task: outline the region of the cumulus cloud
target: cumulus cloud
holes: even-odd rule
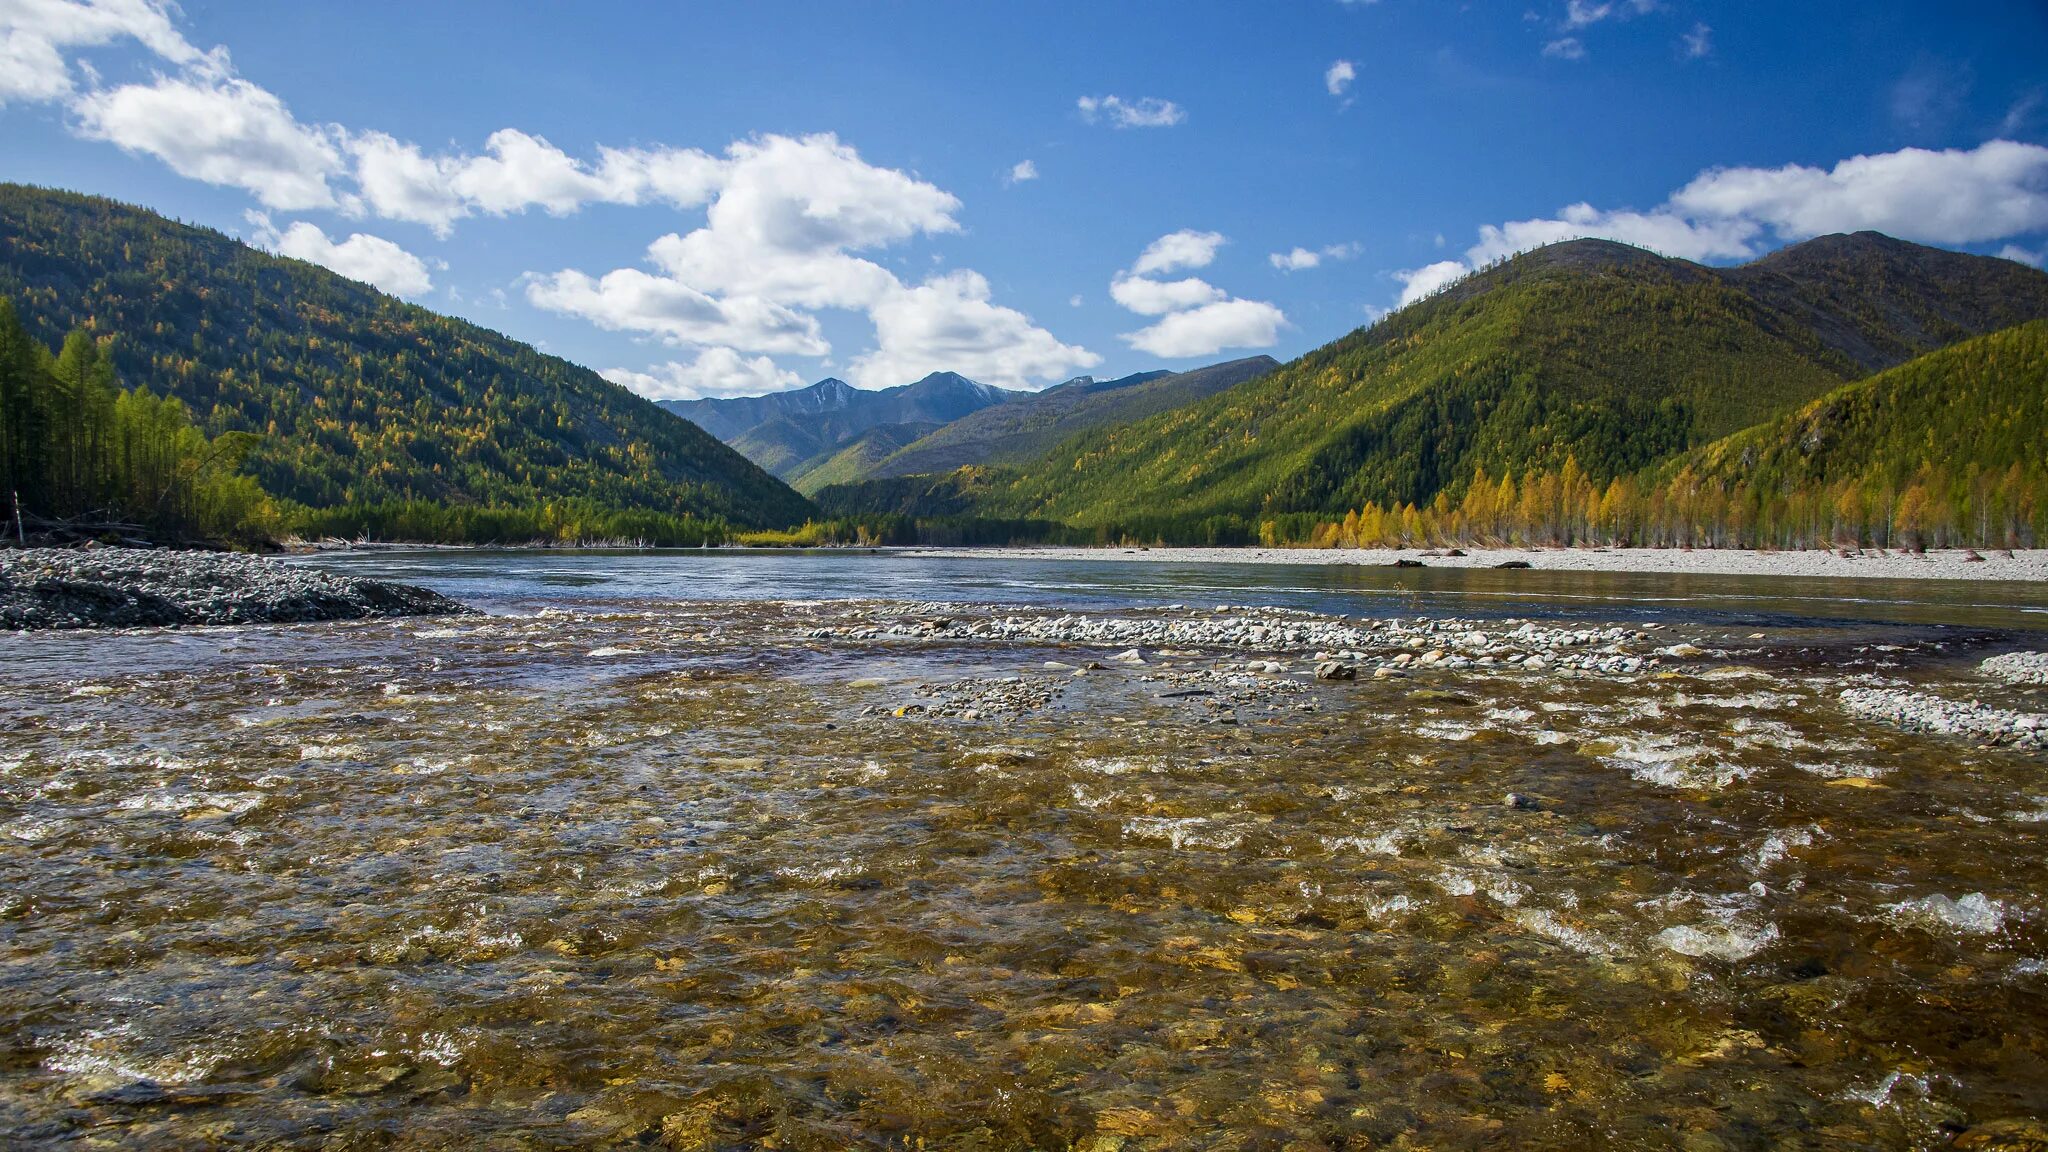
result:
[[[1356,78],[1356,67],[1352,61],[1340,59],[1329,66],[1324,75],[1325,87],[1331,96],[1343,96]]]
[[[1546,57],[1574,61],[1583,60],[1587,54],[1583,42],[1575,37],[1564,37],[1547,42],[1542,51],[1542,55]]]
[[[1034,161],[1027,159],[1016,163],[1006,175],[1004,183],[1011,186],[1038,179],[1040,175]]]
[[[1795,164],[1773,169],[1729,168],[1708,170],[1672,197],[1673,208],[1689,215],[1757,219],[1788,239],[1800,239],[1831,232],[1875,229],[1909,240],[1938,244],[1974,243],[2048,229],[2048,147],[1995,139],[1971,150],[1904,149],[1891,153],[1850,157],[1825,170]]]
[[[1555,216],[1483,226],[1464,260],[1441,262],[1396,274],[1403,284],[1401,304],[1413,303],[1486,263],[1549,243],[1587,237],[1611,239],[1691,260],[1745,259],[1755,256],[1773,241],[1791,242],[1829,233],[1874,230],[1921,243],[1957,246],[2048,232],[2048,147],[1995,139],[1973,149],[1932,150],[1908,148],[1889,153],[1851,157],[1825,169],[1797,164],[1773,168],[1717,168],[1704,171],[1659,207],[1646,211],[1599,209],[1585,202],[1568,207]]]
[[[180,65],[197,61],[201,54],[175,29],[169,5],[155,0],[8,0],[0,5],[0,106],[12,101],[45,102],[63,98],[74,92],[75,84],[67,53],[78,49],[101,46],[123,39],[135,39],[161,58]]]
[[[616,269],[596,278],[572,269],[527,279],[526,298],[537,307],[584,319],[605,330],[650,333],[677,344],[729,344],[753,351],[817,356],[830,351],[816,318],[753,296],[721,299],[676,280],[635,269]]]
[[[2037,250],[2030,250],[2014,244],[2008,244],[1997,254],[2001,258],[2029,265],[2038,268],[2048,267],[2048,248]]]
[[[1400,271],[1394,275],[1404,284],[1398,305],[1403,307],[1432,294],[1463,278],[1472,270],[1465,262],[1452,260],[1432,263],[1419,268]]]
[[[1198,278],[1190,278],[1165,282],[1153,280],[1138,276],[1121,276],[1111,282],[1111,298],[1121,306],[1140,315],[1161,315],[1221,300],[1226,296],[1222,290]]]
[[[1127,100],[1115,94],[1100,97],[1084,96],[1077,99],[1077,106],[1084,120],[1092,124],[1105,119],[1112,126],[1118,128],[1162,127],[1178,125],[1187,118],[1184,109],[1172,101],[1151,97]]]
[[[1164,358],[1181,358],[1211,355],[1227,347],[1249,348],[1268,347],[1277,342],[1279,330],[1287,324],[1283,310],[1267,302],[1238,299],[1227,299],[1169,315],[1153,325],[1123,337],[1134,348]]]
[[[1355,257],[1363,250],[1356,242],[1326,246],[1318,251],[1298,246],[1287,252],[1277,252],[1269,254],[1268,260],[1273,267],[1284,272],[1300,271],[1318,267],[1326,260],[1345,260]]]
[[[266,215],[251,212],[248,218],[255,229],[257,242],[281,255],[318,264],[348,278],[364,282],[392,295],[418,297],[430,291],[433,284],[426,262],[390,240],[358,232],[337,243],[316,225],[298,220],[279,233]]]
[[[614,368],[600,373],[607,379],[651,400],[758,395],[792,389],[803,384],[798,374],[779,368],[767,355],[747,358],[729,347],[704,347],[691,362],[671,361],[642,372]]]
[[[724,163],[697,149],[626,150],[602,148],[595,163],[577,160],[544,139],[515,129],[501,129],[488,137],[482,155],[426,155],[416,146],[375,131],[352,136],[347,143],[365,204],[379,216],[423,224],[446,236],[455,221],[474,214],[509,215],[535,207],[557,216],[572,213],[587,203],[639,204],[656,201],[687,209],[705,203],[723,177]]]
[[[1128,271],[1118,273],[1111,281],[1111,297],[1121,306],[1139,315],[1162,317],[1155,324],[1120,337],[1133,348],[1168,359],[1209,355],[1228,347],[1271,347],[1287,322],[1284,313],[1271,303],[1238,299],[1202,279],[1191,277],[1168,281],[1155,278],[1162,273],[1208,266],[1227,239],[1220,233],[1184,230],[1166,235],[1148,245]]]
[[[85,95],[72,106],[82,136],[107,141],[131,153],[154,156],[181,175],[209,183],[244,188],[267,207],[282,210],[334,207],[337,202],[328,180],[341,169],[341,155],[328,131],[300,124],[275,94],[210,66],[187,76],[159,77],[151,84],[131,84]]]
[[[1218,249],[1228,241],[1222,234],[1184,229],[1162,236],[1143,251],[1131,269],[1134,275],[1149,275],[1179,270],[1205,267],[1212,263]]]
[[[876,331],[876,349],[856,359],[851,368],[852,382],[862,387],[884,387],[918,379],[934,371],[954,370],[982,382],[1021,389],[1070,376],[1074,369],[1096,366],[1101,358],[1083,348],[1062,343],[1019,311],[991,303],[989,282],[977,273],[964,269],[931,278],[915,287],[897,287],[868,309]]]
[[[834,136],[768,137],[734,143],[718,163],[704,228],[661,236],[647,249],[652,271],[626,267],[595,277],[572,269],[532,278],[526,290],[536,306],[584,318],[609,329],[650,333],[674,343],[729,347],[741,352],[822,356],[830,351],[815,313],[825,308],[864,312],[875,326],[876,347],[854,363],[851,374],[857,386],[889,386],[944,368],[1010,387],[1028,387],[1033,379],[1055,380],[1098,361],[1088,350],[1062,343],[1019,311],[993,304],[987,280],[966,269],[910,285],[860,253],[912,238],[958,231],[959,200],[940,188],[896,170],[870,165]]]

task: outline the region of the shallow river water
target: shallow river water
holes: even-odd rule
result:
[[[2036,1148],[2048,1132],[2048,753],[1980,738],[1904,731],[1844,708],[1844,688],[1888,688],[2030,716],[2048,712],[2048,689],[1984,676],[1985,656],[2048,647],[2048,594],[2023,586],[906,559],[897,556],[368,553],[308,561],[426,583],[485,609],[473,618],[0,638],[0,1144],[8,1147],[1297,1149],[1400,1148]],[[1359,679],[1317,680],[1318,651]]]

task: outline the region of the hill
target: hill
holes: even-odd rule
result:
[[[887,424],[942,425],[982,409],[1026,395],[982,384],[950,372],[936,372],[914,383],[881,390],[862,390],[831,377],[804,389],[751,397],[662,401],[661,407],[705,429],[769,471],[786,478],[796,475],[807,463],[832,454],[872,428]]]
[[[966,465],[1023,465],[1041,457],[1070,436],[1092,429],[1126,423],[1204,399],[1280,367],[1270,356],[1255,356],[1176,374],[1155,370],[1101,383],[1086,377],[957,419],[878,462],[867,474],[873,478],[947,472]]]
[[[1815,543],[1837,538],[1886,541],[1892,535],[1922,533],[1932,545],[1958,540],[1991,545],[2048,535],[2048,319],[1965,341],[1829,393],[1796,411],[1696,449],[1660,467],[1655,479],[1682,489],[1718,492],[1743,522],[1768,535],[1804,529]]]
[[[1962,338],[2048,315],[2048,274],[2008,261],[1937,250],[1864,233],[1810,241],[1737,269],[1715,269],[1596,239],[1556,244],[1516,257],[1246,384],[1186,407],[1072,437],[1026,469],[818,492],[826,508],[1046,518],[1084,526],[1166,517],[1182,522],[1339,514],[1367,505],[1428,505],[1440,492],[1457,499],[1474,476],[1558,472],[1569,463],[1601,484],[1783,414],[1868,373]]]
[[[876,425],[843,446],[817,456],[799,466],[790,473],[789,482],[801,492],[809,493],[830,485],[856,482],[872,474],[874,469],[885,460],[946,425],[919,422]]]
[[[182,399],[207,433],[250,432],[259,436],[245,466],[269,494],[318,509],[427,501],[450,506],[524,507],[567,501],[748,525],[788,525],[813,511],[802,497],[708,435],[590,371],[478,326],[417,307],[308,263],[269,255],[224,235],[109,200],[19,185],[0,185],[0,296],[12,299],[29,334],[50,345],[78,326],[112,338],[112,366],[121,383]]]

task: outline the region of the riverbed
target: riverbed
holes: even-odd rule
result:
[[[425,584],[484,610],[478,617],[0,637],[0,1009],[0,1142],[23,1146],[1046,1148],[1836,1146],[1898,1148],[2024,1137],[2048,1105],[2048,762],[2022,722],[2048,709],[2023,653],[2048,648],[2042,596],[2025,585],[1381,571],[791,554],[376,553],[308,560],[352,574]],[[2004,729],[1915,731],[1857,693],[1978,707],[2007,718]]]

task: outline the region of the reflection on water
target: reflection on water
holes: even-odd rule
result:
[[[1967,679],[1999,609],[1934,603],[1905,645],[1754,603],[1674,613],[1655,641],[1725,652],[1611,675],[1432,665],[1400,679],[1316,682],[1308,651],[1144,648],[1141,665],[1086,646],[849,636],[873,620],[982,620],[972,607],[740,601],[742,585],[791,602],[790,577],[757,566],[663,577],[630,564],[540,608],[551,557],[429,559],[444,591],[488,590],[486,618],[0,640],[0,1013],[0,1141],[11,1145],[781,1148],[1926,1147],[2048,1111],[2048,763],[2038,755],[1904,733],[1844,714],[1844,684],[1900,684],[2048,712],[2043,688]],[[1380,612],[1342,588],[1268,592],[1213,573],[1203,599],[1341,601],[1351,613]],[[862,587],[921,580],[925,599],[998,598],[891,561]],[[1028,595],[1042,603],[1120,600],[1077,575]],[[1149,572],[1128,600],[1197,599],[1185,577]]]

